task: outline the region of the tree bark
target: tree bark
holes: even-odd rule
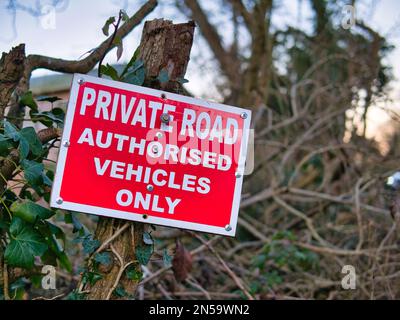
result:
[[[11,95],[17,86],[19,81],[23,74],[24,69],[25,51],[25,46],[23,43],[12,49],[9,53],[3,53],[0,62],[0,120],[4,119],[5,114],[5,110],[9,102]]]
[[[195,26],[193,22],[174,24],[170,21],[159,19],[145,22],[139,49],[139,57],[143,60],[146,70],[145,86],[172,92],[181,92],[181,84],[179,80],[184,77],[189,59]],[[103,249],[109,251],[114,257],[112,264],[107,269],[95,270],[101,274],[101,279],[91,285],[80,285],[81,292],[88,292],[87,299],[128,299],[134,296],[140,280],[132,280],[128,278],[124,269],[128,266],[135,269],[136,273],[141,274],[141,267],[136,258],[135,247],[143,245],[143,233],[144,227],[143,223],[127,222],[116,219],[101,217],[94,237],[103,244],[109,242],[110,238],[114,239]],[[162,69],[168,71],[169,82],[161,84],[156,79]],[[123,297],[118,297],[113,293],[117,286],[122,287],[127,295]],[[93,270],[90,257],[87,269]],[[120,234],[115,237],[116,233]]]

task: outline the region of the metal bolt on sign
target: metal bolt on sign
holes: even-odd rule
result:
[[[60,196],[58,199],[57,197],[56,203],[58,204],[62,204],[63,202],[63,200]]]
[[[157,138],[160,139],[164,136],[163,135],[161,132],[157,132],[156,135]]]
[[[159,153],[158,152],[158,147],[157,146],[153,146],[152,148],[152,152],[155,154]]]
[[[67,140],[66,139],[63,143],[64,148],[65,147],[69,147],[70,146],[70,142]]]
[[[150,184],[148,185],[147,185],[146,189],[150,192],[152,192],[154,190],[154,186]]]
[[[166,113],[162,113],[160,117],[161,121],[162,122],[166,124],[168,124],[170,121],[170,115]]]
[[[236,172],[235,175],[236,178],[240,178],[241,176],[242,175],[238,172]]]
[[[229,224],[225,226],[225,230],[227,231],[231,231],[232,229],[232,228]]]
[[[240,116],[242,119],[246,119],[247,117],[247,113],[243,112],[243,114],[242,112]]]
[[[83,83],[85,82],[83,78],[79,78],[77,82],[78,82],[79,85],[85,84]]]

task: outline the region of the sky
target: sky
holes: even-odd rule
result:
[[[45,6],[55,0],[17,0],[22,4],[29,7],[34,7],[36,3],[42,4],[41,10],[48,14],[41,17],[37,17],[22,10],[17,10],[15,16],[6,9],[9,0],[0,0],[0,52],[9,51],[11,47],[25,42],[27,54],[39,54],[68,59],[78,59],[107,38],[100,31],[108,16],[117,15],[120,8],[125,8],[129,15],[134,13],[145,1],[135,0],[61,0],[54,12],[51,6]],[[390,94],[393,99],[391,107],[400,111],[400,0],[359,0],[356,13],[357,17],[361,17],[366,23],[387,37],[391,44],[399,46],[389,55],[387,63],[392,66],[396,80],[392,84],[393,89]],[[311,13],[307,0],[278,0],[273,23],[278,27],[289,23],[307,28],[309,24]],[[218,99],[218,93],[215,88],[210,91],[209,83],[214,81],[212,70],[208,73],[199,74],[196,70],[196,64],[191,60],[186,77],[191,81],[187,85],[188,89],[197,96]],[[160,6],[145,19],[150,19],[163,17],[181,23],[187,19],[176,11],[172,4],[174,0],[159,0]],[[127,62],[139,43],[142,26],[138,26],[124,41],[124,52],[119,62]],[[369,114],[371,131],[374,135],[381,124],[389,118],[377,107],[372,109]],[[191,55],[199,57],[209,57],[210,53],[196,30],[196,42]],[[105,62],[116,63],[116,56],[115,51],[107,55]],[[35,77],[49,72],[38,69],[34,74]],[[207,0],[201,2],[211,5],[213,1]],[[229,37],[229,30],[224,36]],[[213,64],[207,68],[214,68]]]

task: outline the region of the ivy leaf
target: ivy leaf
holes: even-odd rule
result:
[[[55,123],[59,124],[63,124],[65,113],[61,108],[55,108],[51,111],[39,112],[32,112],[30,113],[31,119],[33,122],[38,122],[38,121],[45,125],[45,126],[50,127]]]
[[[11,241],[8,245],[5,252],[5,258],[8,264],[11,266],[27,268],[32,268],[34,264],[34,257],[43,255],[48,248],[40,234],[30,225],[23,222],[23,220],[17,217],[14,217],[10,226]]]
[[[180,84],[184,84],[189,82],[190,81],[186,79],[182,77],[183,78],[179,78],[178,81]]]
[[[4,132],[5,136],[11,139],[16,142],[17,141],[19,141],[20,137],[20,135],[17,129],[14,125],[7,121],[4,121]]]
[[[104,25],[102,29],[102,31],[105,36],[109,36],[109,29],[110,25],[114,23],[115,21],[115,17],[112,17],[108,18]]]
[[[17,201],[12,204],[10,208],[11,212],[13,212],[14,216],[18,217],[23,220],[30,223],[34,223],[38,218],[43,219],[48,219],[56,213],[52,211],[33,202],[29,200],[24,200],[22,201]]]
[[[73,233],[79,232],[79,235],[82,237],[90,235],[89,233],[83,224],[80,222],[75,213],[71,212],[66,214],[65,215],[64,219],[66,223],[69,223],[73,225]]]
[[[120,13],[123,21],[125,22],[130,19],[129,18],[129,17],[125,10],[120,10]]]
[[[137,246],[136,249],[136,257],[138,261],[141,265],[147,265],[152,255],[153,251],[153,246],[145,245],[143,246]]]
[[[114,290],[114,294],[119,297],[124,297],[128,296],[128,294],[124,288],[120,285]]]
[[[0,134],[0,142],[7,141],[9,140],[9,138],[2,134]]]
[[[140,281],[142,279],[143,275],[142,270],[141,272],[140,268],[137,268],[133,265],[129,265],[126,270],[126,274],[128,278],[128,279],[136,281]]]
[[[165,267],[170,267],[172,264],[172,257],[168,254],[167,249],[164,249],[163,254],[163,263]]]
[[[62,100],[62,99],[56,96],[41,96],[36,98],[37,101],[44,101],[48,102],[53,103],[56,101]]]
[[[55,264],[57,259],[62,267],[69,272],[72,272],[72,266],[70,261],[58,239],[62,240],[65,245],[65,235],[62,229],[51,223],[47,221],[43,222],[38,227],[39,232],[44,236],[46,242],[49,248],[45,255],[49,257],[53,257]],[[43,256],[42,259],[43,262]]]
[[[94,252],[100,245],[100,241],[94,239],[90,236],[86,237],[85,237],[82,243],[84,253],[86,254],[90,254]]]
[[[36,111],[38,110],[38,106],[34,99],[31,91],[28,91],[20,97],[19,102],[20,105],[23,106],[27,106],[33,110]]]
[[[20,135],[28,142],[29,146],[30,151],[31,149],[32,154],[36,156],[40,156],[41,155],[43,150],[42,145],[38,137],[36,132],[33,127],[26,127],[22,129],[21,128]],[[22,138],[21,141],[23,140]]]
[[[162,69],[159,74],[157,78],[160,82],[161,83],[165,83],[169,81],[169,77],[168,72],[166,69]]]
[[[154,242],[150,233],[146,232],[144,232],[143,235],[143,240],[146,245],[152,245]]]
[[[27,160],[26,159],[21,162],[21,165],[24,171],[24,176],[25,178],[28,182],[32,186],[41,184],[43,180],[43,175],[42,175],[44,167],[44,165],[35,161]]]
[[[102,65],[101,64],[100,71],[102,75],[110,76],[109,77],[114,80],[118,80],[119,78],[118,74],[115,68],[108,64],[104,65],[106,66]]]
[[[94,258],[95,261],[106,266],[108,266],[110,265],[112,261],[111,256],[109,252],[104,252],[100,253],[97,253]]]
[[[42,173],[42,177],[43,181],[44,184],[51,187],[53,182],[48,176],[48,172],[46,175],[43,171]]]
[[[124,77],[123,82],[124,82],[140,86],[143,85],[145,78],[145,72],[144,68],[140,68],[135,71],[132,71],[130,72]]]
[[[29,147],[29,143],[25,138],[21,136],[19,142],[18,150],[19,150],[20,157],[21,159],[25,159],[28,156],[30,148]]]
[[[0,156],[4,156],[3,157],[9,154],[10,150],[13,146],[10,140],[0,140]]]

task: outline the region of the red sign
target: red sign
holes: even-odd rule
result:
[[[74,74],[50,205],[57,208],[148,223],[234,236],[237,222],[251,114],[249,110],[209,102],[166,92],[84,75]]]

